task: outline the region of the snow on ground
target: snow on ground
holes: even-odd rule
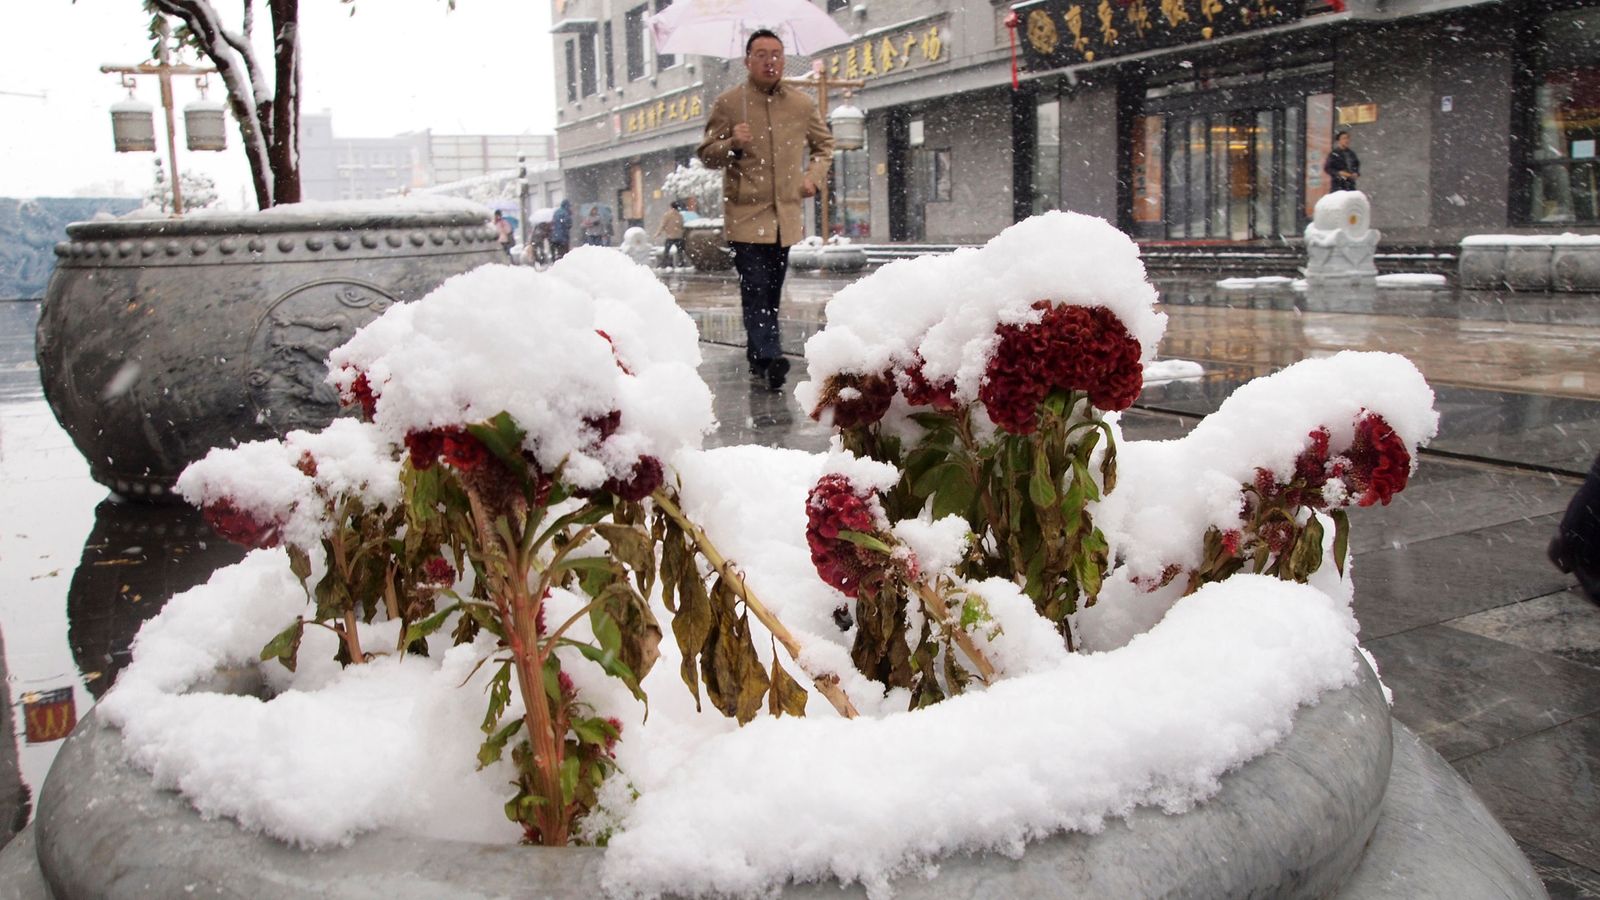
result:
[[[1222,279],[1216,282],[1216,286],[1226,289],[1249,289],[1261,287],[1286,287],[1292,285],[1294,279],[1284,276],[1260,276],[1256,277],[1235,277]]]
[[[1376,284],[1381,287],[1445,287],[1448,283],[1447,275],[1439,274],[1407,273],[1395,273],[1376,275]]]

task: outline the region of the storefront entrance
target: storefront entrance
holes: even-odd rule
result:
[[[1331,96],[1313,78],[1263,83],[1257,82],[1205,93],[1169,88],[1151,90],[1132,130],[1133,218],[1137,237],[1148,240],[1271,240],[1298,235],[1308,220],[1309,210],[1327,190],[1320,162],[1327,152],[1332,110]]]

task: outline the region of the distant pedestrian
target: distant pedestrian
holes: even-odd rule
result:
[[[499,210],[495,210],[493,214],[493,223],[497,233],[497,241],[501,249],[507,254],[508,258],[514,261],[514,230],[510,222],[506,220]]]
[[[570,249],[570,243],[573,224],[573,214],[570,201],[563,198],[552,218],[550,236],[551,254],[553,259],[561,259]]]
[[[725,234],[733,249],[739,278],[747,347],[746,354],[752,375],[763,380],[769,391],[781,389],[790,365],[781,350],[778,313],[790,247],[803,237],[803,201],[816,195],[828,172],[834,145],[833,136],[811,96],[783,84],[785,49],[780,37],[764,28],[751,33],[744,50],[748,80],[719,95],[711,105],[697,156],[707,168],[723,170]]]
[[[675,268],[684,266],[685,250],[685,221],[679,200],[672,200],[656,231],[656,235],[664,239],[662,266]]]
[[[1561,572],[1575,575],[1581,590],[1592,602],[1600,603],[1600,457],[1596,458],[1586,478],[1569,503],[1548,549],[1549,558]]]
[[[585,245],[598,246],[610,246],[611,225],[600,204],[594,203],[589,206],[585,213],[581,226]]]
[[[1333,191],[1357,191],[1357,179],[1360,174],[1360,160],[1350,145],[1351,133],[1346,130],[1338,133],[1335,147],[1329,154],[1323,167],[1326,174],[1330,176]]]

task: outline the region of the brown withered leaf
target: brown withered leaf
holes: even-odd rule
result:
[[[662,631],[648,603],[624,581],[612,583],[603,596],[605,609],[618,625],[621,635],[619,658],[632,672],[641,683],[660,656],[659,647],[662,637]]]
[[[856,637],[851,650],[852,659],[859,671],[889,687],[911,687],[913,679],[910,648],[904,634],[906,623],[904,606],[898,584],[891,580],[870,585],[863,584],[858,592],[856,608]]]
[[[753,645],[749,630],[747,615],[735,615],[733,611],[733,590],[719,577],[711,592],[715,625],[701,659],[701,675],[708,699],[723,715],[735,718],[741,725],[749,722],[759,713],[769,685],[768,676]]]
[[[596,530],[609,544],[611,554],[633,571],[635,580],[640,592],[648,595],[651,591],[656,575],[656,561],[654,544],[649,535],[639,526],[602,523],[595,525]]]
[[[768,695],[768,712],[775,717],[786,715],[804,717],[807,700],[807,693],[796,680],[789,675],[779,664],[775,647],[770,676],[770,689]]]
[[[678,603],[672,621],[672,629],[682,655],[681,676],[695,698],[698,712],[700,709],[700,686],[697,674],[697,658],[704,652],[715,625],[711,602],[705,586],[692,562],[679,572],[677,581]]]
[[[698,578],[694,563],[694,557],[687,544],[686,535],[670,518],[662,514],[657,521],[657,529],[662,549],[660,568],[664,606],[671,612],[677,613],[677,601],[675,596],[687,573],[692,573]]]

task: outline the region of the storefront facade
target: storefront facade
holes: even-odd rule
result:
[[[1590,0],[1064,0],[958,5],[945,0],[820,0],[854,39],[811,60],[791,60],[791,75],[816,65],[831,78],[866,82],[850,101],[867,112],[866,146],[836,153],[831,189],[831,231],[869,242],[966,243],[985,240],[1018,218],[1048,209],[1068,209],[1105,217],[1141,241],[1278,243],[1297,240],[1328,183],[1322,167],[1337,129],[1348,129],[1363,165],[1360,181],[1389,244],[1444,245],[1471,233],[1600,229],[1600,4]],[[619,218],[654,223],[669,201],[658,194],[661,178],[694,153],[711,99],[745,76],[741,63],[696,58],[663,66],[644,46],[642,68],[606,51],[606,34],[629,33],[634,10],[614,10],[606,0],[569,0],[557,6],[558,90],[567,90],[558,134],[571,197],[616,205]],[[1011,12],[1015,10],[1018,77],[1013,89]],[[587,31],[596,50],[564,51]],[[585,81],[583,59],[600,68]]]

